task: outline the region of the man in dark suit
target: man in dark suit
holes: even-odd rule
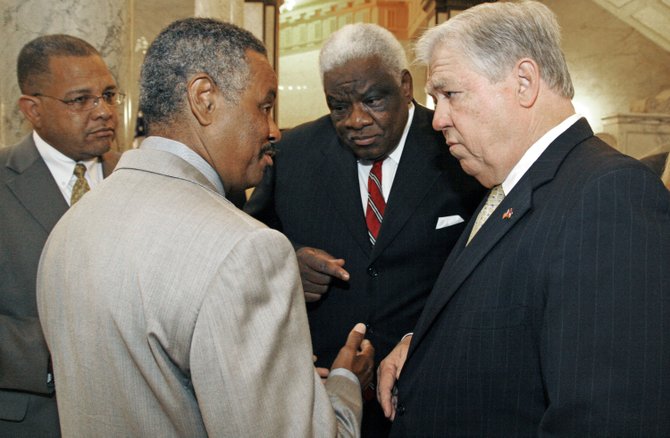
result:
[[[18,57],[17,72],[22,95],[19,100],[20,109],[34,128],[33,132],[16,145],[0,149],[0,230],[0,375],[0,436],[23,437],[47,437],[60,435],[53,379],[50,371],[49,356],[38,319],[35,294],[37,266],[43,246],[50,231],[72,202],[110,173],[118,160],[118,154],[111,151],[118,119],[115,106],[123,101],[115,81],[97,50],[83,40],[65,35],[50,35],[35,39],[24,46]],[[77,164],[84,165],[82,178],[73,175]]]
[[[405,338],[380,365],[378,395],[386,413],[394,420],[392,436],[670,436],[670,306],[670,196],[654,173],[634,159],[622,155],[595,137],[586,120],[577,116],[571,103],[573,88],[560,45],[560,31],[552,11],[538,2],[499,2],[473,7],[426,33],[417,45],[418,58],[429,65],[428,89],[437,102],[433,126],[442,131],[451,152],[466,171],[492,190],[447,260],[412,335]]]
[[[373,24],[357,24],[344,27],[330,37],[321,50],[320,63],[325,94],[330,114],[285,133],[278,147],[275,165],[252,195],[245,210],[288,236],[296,248],[308,305],[308,313],[317,365],[327,366],[337,354],[341,338],[357,320],[368,324],[368,335],[381,359],[389,352],[398,337],[413,327],[443,263],[483,194],[483,188],[461,170],[456,160],[449,155],[440,135],[429,129],[433,113],[412,100],[412,80],[403,49],[390,32]],[[368,206],[369,175],[376,161],[380,163],[383,210],[380,229],[373,236],[366,223],[366,213],[371,214],[372,207]],[[389,424],[375,399],[366,404],[363,419],[363,436],[387,436]]]
[[[650,168],[660,177],[662,176],[665,169],[669,154],[668,152],[659,152],[640,158],[641,162],[646,165]]]

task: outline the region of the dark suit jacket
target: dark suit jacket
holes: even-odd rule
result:
[[[665,169],[666,161],[668,158],[669,152],[662,152],[655,154],[646,156],[640,159],[641,162],[649,167],[661,178]]]
[[[416,104],[414,117],[390,194],[378,240],[373,249],[369,243],[359,187],[356,158],[348,147],[340,144],[328,115],[284,133],[274,165],[261,185],[254,192],[245,210],[273,227],[283,231],[295,245],[316,247],[346,261],[345,267],[351,275],[349,283],[335,282],[321,301],[307,305],[314,348],[319,365],[329,367],[355,322],[367,322],[368,337],[376,348],[376,358],[383,358],[395,344],[398,337],[412,329],[444,261],[482,196],[484,191],[475,180],[464,174],[456,160],[449,154],[443,136],[431,128],[432,112]],[[438,217],[460,215],[466,222],[436,230]]]
[[[586,121],[582,119],[556,139],[516,185],[467,247],[463,246],[473,223],[469,224],[443,268],[414,332],[407,359],[398,382],[398,409],[392,432],[393,436],[670,436],[670,208],[670,195],[653,173],[638,162],[615,151],[594,136]]]
[[[0,436],[59,436],[56,402],[53,384],[46,383],[49,356],[38,319],[35,294],[37,266],[42,249],[50,231],[67,209],[68,205],[32,140],[32,134],[13,147],[0,148],[0,397]],[[105,175],[109,174],[118,160],[118,153],[107,153],[103,159],[103,170]]]

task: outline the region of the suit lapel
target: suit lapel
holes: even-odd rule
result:
[[[528,214],[532,211],[534,193],[536,189],[552,180],[568,153],[579,143],[592,136],[593,132],[585,120],[581,118],[551,144],[531,167],[485,223],[468,246],[464,246],[484,200],[466,228],[446,262],[429,297],[415,329],[408,355],[413,353],[434,321],[463,283],[476,269],[479,264],[491,251],[496,245],[503,244],[502,240],[509,231]]]
[[[373,258],[382,253],[385,248],[390,244],[409,219],[427,193],[442,174],[438,164],[440,151],[435,149],[434,141],[432,139],[426,140],[426,135],[431,133],[431,128],[425,121],[431,117],[426,115],[427,111],[415,103],[415,114],[406,141],[387,204],[384,217],[378,238],[372,253]]]
[[[8,159],[6,166],[14,172],[15,176],[7,180],[7,186],[26,209],[44,229],[48,234],[67,209],[68,205],[45,163],[38,152],[30,135],[22,141],[12,153]]]
[[[328,136],[333,139],[324,149],[324,161],[317,171],[316,181],[320,180],[322,185],[321,190],[324,195],[330,197],[336,210],[340,213],[340,217],[352,235],[355,242],[360,246],[364,253],[369,255],[371,248],[367,233],[367,228],[360,198],[360,191],[356,158],[348,149],[337,141],[337,136]]]

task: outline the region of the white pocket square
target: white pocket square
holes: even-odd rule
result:
[[[452,216],[439,217],[437,221],[436,228],[434,229],[440,229],[458,224],[464,222],[464,220],[461,216],[457,215],[450,215]]]

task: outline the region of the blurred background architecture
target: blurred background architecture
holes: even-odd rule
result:
[[[45,33],[67,33],[84,38],[100,49],[129,98],[122,109],[118,148],[125,151],[132,143],[136,124],[139,71],[147,46],[162,28],[173,20],[189,16],[211,16],[235,23],[252,31],[266,43],[279,74],[280,93],[275,116],[281,128],[290,128],[327,112],[318,70],[318,51],[326,37],[345,24],[356,22],[374,22],[391,30],[403,42],[411,61],[413,41],[427,28],[443,21],[480,1],[458,0],[129,0],[57,0],[0,0],[0,12],[3,18],[1,56],[5,61],[0,68],[0,146],[12,145],[29,130],[17,108],[19,92],[16,82],[15,61],[19,50],[28,41]],[[541,0],[556,13],[563,30],[563,46],[576,89],[575,104],[579,112],[587,117],[593,128],[617,148],[637,158],[670,148],[670,0]],[[426,72],[421,66],[413,65],[415,99],[421,103],[431,105],[423,90]]]

